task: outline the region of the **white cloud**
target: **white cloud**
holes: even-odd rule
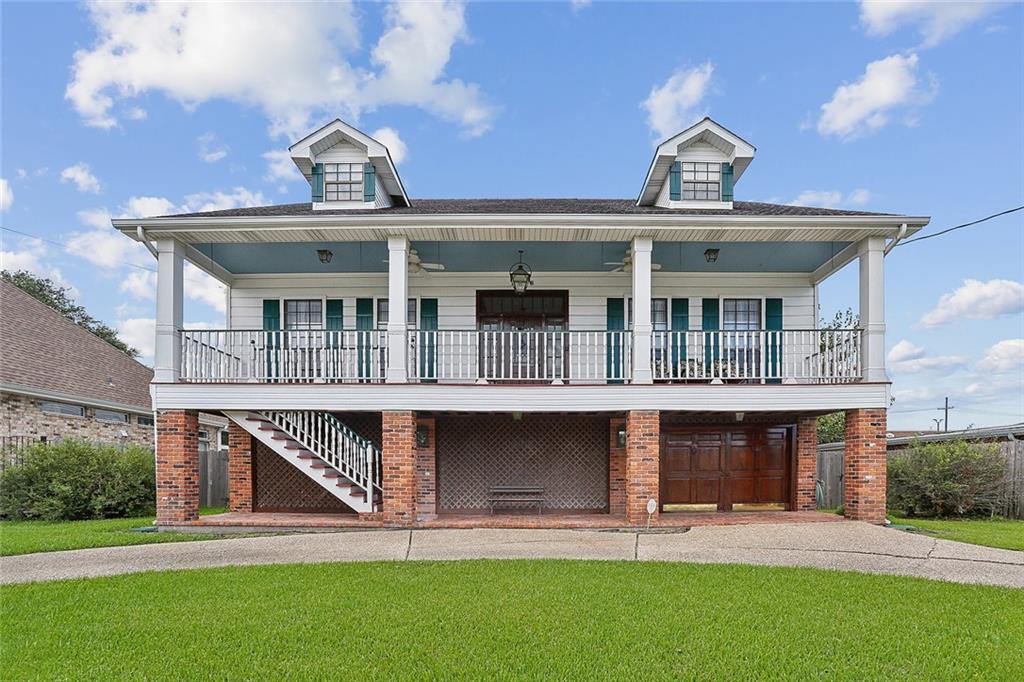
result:
[[[107,129],[118,124],[114,104],[151,91],[161,92],[189,109],[218,98],[259,107],[269,119],[271,132],[296,138],[311,129],[311,121],[340,113],[357,123],[361,114],[385,105],[416,106],[461,126],[468,135],[479,135],[489,128],[496,112],[484,99],[478,86],[445,74],[455,44],[468,41],[463,2],[450,1],[431,3],[392,3],[385,12],[384,31],[370,53],[371,69],[349,63],[360,47],[358,16],[351,3],[122,3],[90,2],[86,7],[97,38],[92,46],[75,52],[66,96],[87,124]]]
[[[1018,314],[1024,311],[1024,284],[1012,280],[994,279],[985,282],[969,279],[953,292],[942,295],[935,309],[922,317],[921,324],[931,327],[941,325],[959,319],[992,319],[1003,315]]]
[[[140,354],[140,360],[152,360],[154,352],[155,340],[155,318],[130,318],[116,322],[116,327],[119,336],[126,344],[139,350]]]
[[[923,372],[933,372],[947,374],[959,369],[966,367],[967,361],[963,356],[946,356],[924,357],[892,363],[889,366],[895,374],[911,374]]]
[[[388,148],[392,161],[397,165],[402,163],[408,157],[408,149],[406,144],[400,137],[398,131],[390,127],[384,127],[378,129],[371,134],[372,137]]]
[[[919,59],[916,54],[902,55],[897,54],[869,63],[860,78],[852,83],[845,83],[837,88],[831,100],[821,106],[821,115],[817,124],[817,131],[823,135],[834,135],[847,140],[875,131],[885,126],[895,112],[905,110],[911,119],[914,115],[914,108],[924,105],[933,98],[937,90],[937,81],[931,75],[927,85],[921,83],[917,73]]]
[[[163,197],[130,197],[121,208],[120,213],[120,217],[152,217],[172,214],[178,212],[176,205],[171,201]]]
[[[264,178],[269,182],[289,182],[303,179],[303,177],[294,163],[286,150],[274,150],[263,153],[262,157],[267,161],[267,172]]]
[[[147,118],[148,114],[146,110],[139,107],[133,107],[128,109],[126,113],[126,117],[131,120],[144,120]]]
[[[0,178],[0,212],[5,212],[9,210],[13,203],[14,199],[14,194],[9,182],[4,178]]]
[[[101,184],[94,174],[93,175],[88,165],[81,162],[72,166],[65,168],[61,171],[61,182],[70,182],[74,183],[80,192],[100,193],[101,188]]]
[[[1008,3],[983,0],[927,2],[919,0],[862,0],[860,20],[869,35],[885,36],[905,26],[916,26],[923,40],[922,47],[933,47]]]
[[[189,298],[204,303],[220,313],[226,313],[226,287],[215,279],[190,263],[186,263],[184,270],[184,282],[183,286],[185,295]]]
[[[49,256],[50,249],[45,242],[39,239],[26,237],[18,240],[16,245],[11,251],[0,247],[0,269],[7,270],[14,272],[21,270],[27,271],[37,276],[49,279],[60,286],[67,287],[74,298],[80,294],[75,287],[65,279],[60,269],[45,262],[45,258]]]
[[[793,206],[808,206],[828,208],[834,208],[842,206],[851,207],[862,207],[870,201],[870,192],[862,188],[858,188],[845,195],[839,190],[806,190],[789,202]]]
[[[137,270],[129,273],[125,279],[120,283],[120,290],[140,299],[155,300],[156,294],[157,274],[154,272],[141,270]]]
[[[917,359],[923,357],[926,353],[925,349],[918,346],[909,341],[904,339],[895,344],[890,350],[887,356],[888,362],[893,363]]]
[[[1019,375],[983,379],[967,385],[964,390],[965,394],[972,397],[997,397],[1007,393],[1018,397],[1024,393],[1024,378]]]
[[[978,364],[978,369],[987,372],[997,373],[1020,372],[1024,369],[1024,339],[1006,339],[995,344],[988,349],[986,355]]]
[[[200,159],[207,163],[213,163],[223,159],[228,155],[229,148],[218,140],[217,136],[213,132],[208,132],[201,135],[197,139],[199,147],[199,155]]]
[[[690,68],[676,70],[664,84],[652,88],[648,97],[641,105],[647,112],[649,129],[660,139],[665,139],[681,131],[698,120],[701,115],[698,111],[708,91],[714,71],[714,65],[709,60],[703,64]]]
[[[892,394],[898,406],[903,406],[931,401],[940,395],[934,388],[926,387],[918,387],[920,388],[900,389],[894,389]]]
[[[240,207],[251,207],[264,205],[268,203],[260,191],[255,192],[239,186],[234,188],[229,192],[220,191],[195,193],[186,196],[184,204],[180,207],[182,212],[200,212],[222,210]]]
[[[592,0],[570,0],[571,9],[574,13],[579,11],[588,7],[592,4]]]
[[[23,180],[28,176],[28,171],[23,168],[17,168],[16,172],[18,179]],[[1,177],[0,182],[6,182]]]
[[[679,69],[662,85],[652,87],[642,105],[647,112],[647,126],[656,137],[662,140],[672,136],[696,122],[701,116],[696,110],[707,94],[715,68],[711,61],[705,61],[700,66],[687,69]]]

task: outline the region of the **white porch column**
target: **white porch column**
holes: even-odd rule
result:
[[[408,268],[409,245],[408,240],[405,236],[388,237],[389,311],[387,330],[388,344],[388,365],[386,371],[386,383],[406,383],[408,378],[407,369],[407,353],[408,347],[407,332]]]
[[[181,339],[180,331],[183,325],[183,279],[184,249],[181,243],[174,240],[159,240],[156,245],[158,257],[157,306],[156,311],[154,365],[154,382],[175,382],[179,380],[181,369]]]
[[[884,237],[870,237],[861,241],[858,246],[859,266],[859,313],[860,325],[863,330],[862,343],[862,371],[864,381],[881,382],[889,382],[885,366],[885,324],[884,301]]]
[[[651,255],[653,242],[651,238],[636,237],[632,243],[632,289],[633,297],[632,384],[653,384],[651,366],[652,329],[651,312]]]

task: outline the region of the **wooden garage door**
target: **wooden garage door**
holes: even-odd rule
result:
[[[789,495],[790,429],[786,427],[728,427],[667,427],[662,429],[661,446],[661,500],[663,505],[680,504],[714,505],[721,510],[730,510],[733,504],[754,504],[787,503]]]

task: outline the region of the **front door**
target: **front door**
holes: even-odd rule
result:
[[[567,330],[568,291],[534,291],[519,295],[509,291],[480,291],[477,298],[477,322],[480,333],[479,362],[480,377],[490,381],[546,381],[565,378],[567,339],[565,335],[554,333]]]
[[[661,444],[661,500],[663,506],[682,505],[725,511],[733,509],[734,505],[785,505],[789,496],[790,429],[786,427],[669,427],[662,429]]]

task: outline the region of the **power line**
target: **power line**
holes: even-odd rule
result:
[[[0,226],[0,230],[6,231],[35,239],[64,248],[70,248],[68,244],[34,234],[11,228],[4,226]],[[156,268],[151,268],[122,260],[122,264],[150,272],[157,272]]]
[[[899,242],[896,246],[900,246],[939,236],[967,227],[974,225],[1005,215],[1019,211],[1024,210],[1024,205],[1013,208],[1003,211],[972,221],[958,225],[930,234]]]

